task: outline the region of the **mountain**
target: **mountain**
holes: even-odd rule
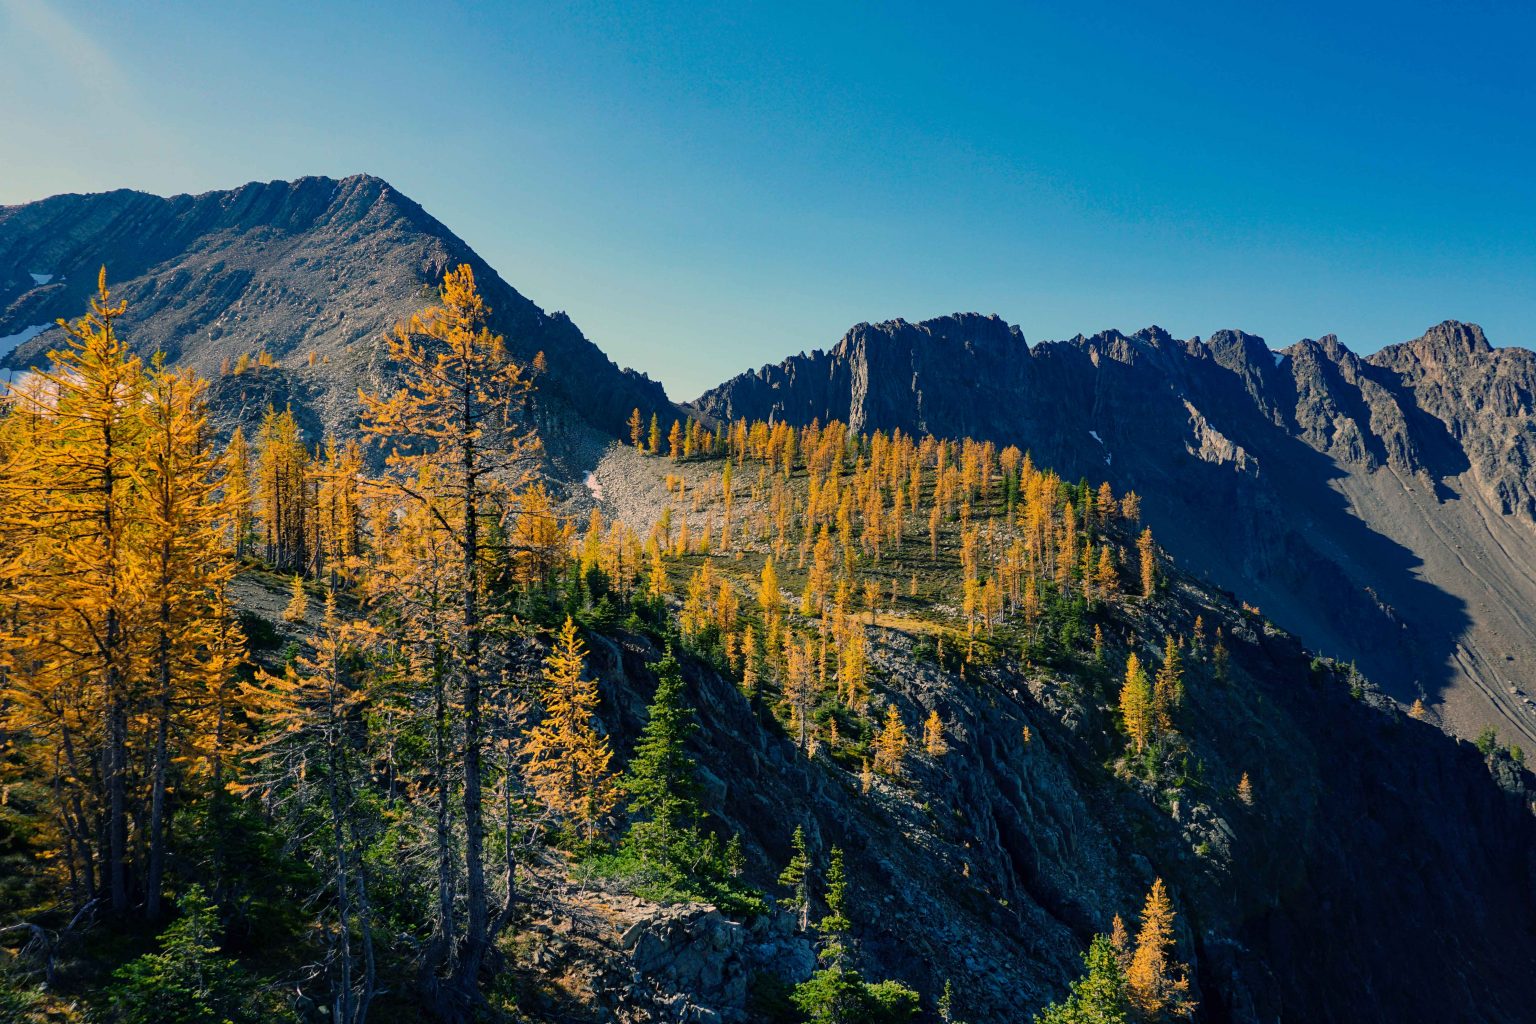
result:
[[[1144,494],[1147,520],[1182,563],[1243,596],[1315,648],[1353,660],[1400,701],[1422,696],[1446,726],[1466,736],[1491,726],[1503,734],[1536,738],[1536,707],[1524,681],[1536,675],[1536,425],[1530,420],[1536,388],[1536,354],[1522,348],[1492,348],[1478,327],[1446,321],[1420,337],[1361,358],[1331,335],[1272,352],[1261,338],[1234,330],[1181,341],[1155,326],[1128,336],[1117,331],[1029,345],[1019,330],[994,316],[958,314],[934,320],[857,325],[835,346],[739,376],[704,394],[694,405],[707,418],[843,419],[857,427],[982,438],[1029,449],[1039,463]]]
[[[665,650],[675,651],[698,728],[685,741],[714,837],[740,840],[732,878],[762,897],[751,911],[707,905],[568,843],[545,808],[502,787],[509,922],[485,985],[509,1020],[801,1022],[784,997],[816,968],[817,933],[796,927],[779,880],[798,824],[812,854],[814,915],[824,910],[830,849],[848,852],[850,959],[868,979],[894,978],[923,993],[925,1012],[952,981],[958,1020],[1022,1020],[1066,991],[1090,937],[1133,915],[1155,878],[1166,880],[1178,912],[1176,943],[1205,1023],[1528,1021],[1536,962],[1536,788],[1519,752],[1495,743],[1476,748],[1410,716],[1345,663],[1350,656],[1400,699],[1424,687],[1456,729],[1493,721],[1516,733],[1524,695],[1478,689],[1526,671],[1531,581],[1530,353],[1492,349],[1476,328],[1452,323],[1364,359],[1326,337],[1277,353],[1238,331],[1181,342],[1156,329],[1035,345],[995,316],[858,326],[838,345],[729,382],[696,404],[705,418],[843,419],[855,427],[986,438],[1031,448],[1037,463],[1137,491],[1159,541],[1179,554],[1149,593],[1051,602],[1043,624],[978,636],[960,617],[968,515],[1011,529],[1003,494],[923,533],[915,523],[874,553],[846,550],[847,600],[871,604],[843,625],[867,638],[867,708],[842,698],[842,654],[828,649],[827,624],[791,601],[777,627],[832,665],[839,696],[820,693],[815,743],[798,742],[788,701],[788,642],[748,681],[746,640],[759,618],[762,573],[778,532],[780,600],[810,591],[811,469],[713,451],[668,459],[615,442],[632,407],[672,415],[659,385],[616,367],[561,314],[543,314],[419,207],[376,178],[262,184],[195,197],[65,196],[0,211],[0,341],[25,368],[59,337],[38,327],[83,309],[102,261],[132,310],[126,332],[144,354],[158,349],[212,377],[211,414],[223,428],[292,401],[312,433],[354,430],[356,387],[386,385],[382,331],[427,301],[444,268],[468,260],[518,357],[547,356],[538,423],[562,471],[588,468],[597,558],[549,568],[542,583],[497,572],[485,584],[512,625],[487,634],[503,697],[494,709],[499,766],[538,711],[521,698],[550,651],[546,636],[572,613],[581,622],[613,769],[634,761]],[[360,715],[344,743],[366,754],[355,843],[366,842],[381,984],[376,1019],[418,1019],[436,1004],[423,952],[432,916],[431,820],[461,836],[456,802],[437,820],[430,793],[458,785],[428,752],[429,686],[397,686],[397,651],[358,652],[389,713]],[[309,816],[248,809],[232,840],[179,766],[169,793],[172,877],[217,879],[227,898],[229,953],[269,981],[259,992],[318,1020],[339,952],[320,873],[331,855]],[[248,560],[233,586],[251,662],[276,677],[317,650],[330,612],[291,598],[297,580]],[[29,778],[0,816],[5,924],[65,883],[32,834],[52,791]],[[1176,722],[1144,752],[1122,725],[1120,684],[1132,653],[1153,666],[1171,642],[1186,645]],[[100,980],[126,956],[111,923],[60,909],[47,922],[64,939],[55,1003],[103,1004]],[[889,775],[865,769],[876,728],[894,712],[913,734],[912,749]],[[1125,550],[1129,578],[1140,523],[1104,515],[1091,541]],[[59,771],[53,734],[7,735],[10,752],[23,738],[59,786],[82,786]],[[931,714],[942,724],[944,750],[916,742]],[[34,517],[4,532],[12,545],[49,526]],[[619,807],[601,827],[615,841],[633,812]],[[1322,658],[1274,623],[1292,626],[1339,659]],[[712,594],[726,626],[699,624]],[[343,593],[347,615],[371,610]],[[271,357],[236,373],[242,355]]]
[[[270,403],[292,402],[308,430],[348,432],[355,424],[357,388],[383,384],[383,336],[392,324],[428,303],[447,268],[468,262],[511,352],[527,363],[543,351],[549,366],[538,393],[562,425],[584,424],[610,435],[620,432],[631,409],[670,409],[660,385],[632,371],[621,370],[562,313],[546,313],[511,287],[457,236],[382,179],[358,174],[341,180],[319,177],[251,184],[232,190],[165,198],[127,190],[91,195],[62,195],[0,210],[0,354],[11,368],[23,368],[39,361],[62,335],[42,327],[85,310],[103,264],[114,294],[130,303],[124,333],[144,356],[158,350],[212,379],[211,405],[221,425],[254,421]],[[236,375],[230,366],[264,349],[278,365]]]
[[[1412,717],[1341,663],[1323,660],[1228,595],[1173,567],[1154,599],[1110,603],[1100,622],[1108,647],[1102,658],[1068,664],[1002,644],[995,657],[964,658],[959,635],[949,655],[924,626],[921,601],[902,598],[868,630],[877,696],[914,724],[934,712],[946,724],[949,750],[939,757],[914,756],[906,780],[861,788],[855,753],[805,755],[767,716],[775,697],[750,693],[703,657],[684,666],[702,728],[691,748],[707,772],[711,811],[740,834],[766,888],[788,856],[789,823],[803,824],[813,848],[849,850],[861,970],[937,993],[949,979],[958,995],[957,1021],[1019,1021],[1064,991],[1091,936],[1137,905],[1155,876],[1168,880],[1180,907],[1179,954],[1189,959],[1203,1021],[1254,1024],[1288,1021],[1512,1021],[1532,1019],[1529,974],[1536,966],[1536,830],[1530,778],[1506,751],[1488,756]],[[654,913],[637,921],[630,906],[612,933],[563,938],[560,923],[613,917],[612,900],[572,895],[519,941],[550,951],[544,968],[587,975],[640,1021],[657,978],[684,979],[685,1005],[730,1008],[730,984],[770,961],[791,977],[804,953],[769,927],[744,928],[715,939],[718,922]],[[1200,627],[1208,639],[1188,649],[1181,768],[1151,781],[1125,762],[1114,713],[1126,656]],[[636,524],[721,522],[720,458],[683,460],[643,456],[624,445],[608,452],[595,471],[606,510]],[[620,633],[593,645],[608,729],[623,751],[642,725],[656,643]],[[762,557],[752,524],[774,499],[738,482],[739,548],[710,562],[752,594]],[[943,534],[932,562],[922,528],[902,549],[885,552],[882,571],[939,578],[958,553],[958,527]],[[780,562],[784,590],[797,595],[806,576],[791,554]],[[1220,629],[1232,661],[1224,671],[1208,640]],[[712,941],[717,952],[713,973],[695,967]],[[1111,539],[1130,548],[1136,529],[1122,525]],[[756,478],[749,460],[734,467],[737,481]],[[1244,772],[1254,781],[1251,803],[1237,786]],[[633,949],[633,961],[601,950]],[[631,982],[636,960],[648,969]]]

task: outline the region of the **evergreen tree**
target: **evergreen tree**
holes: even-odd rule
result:
[[[816,925],[824,940],[819,956],[826,964],[795,989],[792,998],[811,1024],[892,1024],[913,1019],[920,1009],[917,993],[901,983],[888,980],[869,984],[850,965],[849,935],[853,926],[846,915],[849,897],[842,850],[833,846],[827,876],[827,913]]]
[[[685,750],[686,740],[696,728],[692,709],[686,704],[680,669],[670,646],[656,668],[658,682],[647,718],[621,786],[630,798],[632,812],[638,815],[625,837],[624,845],[645,860],[678,873],[686,873],[686,866],[696,860],[699,847],[699,824],[704,814],[699,805],[700,791],[692,759]]]
[[[118,969],[109,996],[114,1020],[119,1024],[254,1024],[274,1019],[254,999],[254,988],[234,960],[221,956],[217,940],[219,924],[215,908],[198,885],[191,885],[179,901],[180,917],[165,929],[159,940],[160,952],[143,955]]]
[[[1067,1000],[1060,1004],[1052,1003],[1033,1019],[1035,1024],[1129,1024],[1131,1009],[1127,983],[1115,948],[1109,937],[1097,935],[1083,957],[1085,970],[1082,976],[1072,983]]]
[[[779,885],[790,890],[791,895],[784,900],[785,905],[797,911],[799,929],[804,932],[809,926],[809,872],[810,862],[803,828],[797,825],[792,837],[793,854],[778,878]]]
[[[848,887],[843,852],[839,846],[831,849],[826,881],[825,901],[828,912],[817,924],[817,929],[823,940],[822,957],[833,962],[841,962],[848,954],[848,940],[852,925],[847,915]]]

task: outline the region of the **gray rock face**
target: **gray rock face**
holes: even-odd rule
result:
[[[1536,423],[1531,416],[1536,405],[1536,353],[1524,348],[1492,349],[1478,326],[1448,321],[1431,329],[1420,339],[1384,348],[1366,359],[1392,384],[1413,394],[1417,411],[1430,423],[1425,445],[1434,445],[1442,464],[1428,468],[1444,471],[1467,465],[1501,513],[1536,522]]]
[[[1318,649],[1351,658],[1402,700],[1423,695],[1448,726],[1468,736],[1484,725],[1536,740],[1536,715],[1506,698],[1507,683],[1536,673],[1536,582],[1524,567],[1536,563],[1536,354],[1524,349],[1493,349],[1476,326],[1447,322],[1412,341],[1360,358],[1330,335],[1272,352],[1259,337],[1232,330],[1181,342],[1155,326],[1128,336],[1117,331],[1028,346],[1018,330],[995,318],[966,314],[913,324],[900,321],[854,327],[835,347],[734,378],[696,400],[699,413],[717,418],[843,419],[859,427],[984,438],[1030,450],[1040,464],[1142,493],[1153,530],[1183,563],[1245,596]]]
[[[709,809],[724,829],[742,835],[751,881],[771,893],[793,829],[802,825],[818,865],[833,844],[848,852],[855,961],[868,978],[895,977],[931,995],[954,983],[960,1020],[1019,1021],[1064,991],[1090,936],[1137,909],[1154,876],[1166,879],[1178,907],[1180,955],[1191,963],[1203,1021],[1266,1024],[1284,1022],[1473,1022],[1529,1019],[1536,947],[1536,830],[1530,776],[1501,754],[1489,759],[1403,712],[1336,663],[1315,663],[1297,641],[1181,574],[1166,595],[1110,622],[1108,635],[1146,652],[1164,631],[1188,629],[1196,613],[1227,636],[1232,670],[1225,682],[1213,672],[1208,648],[1189,654],[1181,728],[1190,746],[1186,782],[1162,788],[1108,770],[1121,742],[1113,727],[1114,674],[1063,674],[1010,661],[952,671],[905,633],[873,630],[877,705],[892,702],[910,724],[935,709],[946,724],[947,754],[909,756],[903,781],[861,792],[855,766],[801,757],[770,716],[709,665],[684,656],[683,672],[702,727],[689,744],[699,763],[730,787]],[[629,897],[592,897],[614,923],[583,951],[581,1006],[548,1006],[556,1020],[752,1021],[751,990],[767,974],[792,984],[814,969],[811,946],[782,913],[751,922],[729,919],[708,906],[649,907]],[[643,637],[593,638],[591,667],[602,683],[604,719],[617,751],[631,750],[653,685],[648,668],[661,652]],[[570,951],[533,967],[570,977]],[[1235,782],[1246,771],[1254,784],[1253,804],[1238,799]]]
[[[0,210],[0,338],[84,312],[103,264],[114,292],[131,303],[124,333],[144,355],[159,350],[214,380],[213,406],[227,428],[231,409],[248,421],[270,402],[290,401],[311,423],[346,434],[356,421],[358,387],[383,383],[383,335],[391,325],[428,302],[446,270],[467,261],[513,355],[526,363],[544,351],[549,367],[539,398],[562,407],[609,434],[619,434],[631,408],[670,409],[660,385],[616,366],[562,313],[547,314],[513,289],[447,228],[381,179],[360,175],[341,180],[318,178],[250,184],[234,190],[164,198],[125,190],[95,195],[64,195]],[[61,336],[53,329],[12,351],[6,364],[19,369],[40,361]],[[221,373],[221,367],[262,349],[280,365],[237,377]]]

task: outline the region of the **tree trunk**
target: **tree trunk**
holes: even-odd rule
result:
[[[466,881],[466,925],[457,978],[460,993],[473,995],[488,939],[487,903],[483,856],[484,839],[481,750],[482,735],[481,678],[482,628],[478,599],[478,467],[473,440],[464,444],[462,469],[464,473],[463,622],[465,648],[463,664],[465,729],[464,738],[464,798]],[[466,427],[474,429],[466,397]]]
[[[448,957],[456,941],[454,898],[456,871],[452,844],[451,787],[448,759],[449,736],[446,684],[442,649],[433,640],[432,675],[434,694],[434,772],[436,788],[436,849],[438,876],[437,932],[424,960],[427,971],[435,971]]]
[[[108,883],[112,910],[117,914],[125,913],[128,907],[127,862],[126,756],[127,746],[127,714],[122,697],[116,657],[119,644],[117,615],[115,609],[108,609],[105,639],[108,661],[104,684],[108,709],[106,762],[105,767],[108,808],[107,836],[109,851]]]
[[[158,694],[156,708],[156,733],[152,772],[151,817],[145,911],[147,920],[157,920],[161,911],[161,889],[163,880],[165,856],[164,826],[169,753],[168,738],[171,709],[171,656],[169,582],[169,551],[161,550],[162,568],[161,583],[164,588],[160,601],[158,631],[157,672]]]

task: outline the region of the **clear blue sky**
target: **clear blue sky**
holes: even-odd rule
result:
[[[230,187],[249,180],[367,171],[385,177],[448,224],[536,303],[567,312],[616,359],[659,377],[682,399],[740,370],[834,341],[854,322],[972,310],[1000,313],[1033,340],[1157,323],[1182,336],[1241,326],[1278,345],[1332,331],[1360,352],[1414,336],[1445,317],[1479,321],[1496,344],[1536,344],[1536,23],[1530,4],[1148,3],[983,4],[941,13],[942,4],[445,4],[0,0],[0,203],[125,186],[166,193]]]

